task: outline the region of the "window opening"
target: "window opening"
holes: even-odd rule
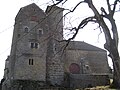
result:
[[[41,29],[39,29],[39,32],[38,33],[40,38],[43,34],[43,30]]]
[[[26,26],[24,29],[25,33],[28,33],[29,32],[29,28]]]
[[[34,43],[31,43],[31,48],[34,48]]]
[[[38,48],[38,43],[35,43],[35,48]]]
[[[20,34],[18,34],[18,38],[20,38]]]
[[[37,48],[35,49],[39,48],[39,43],[34,43],[32,42],[30,47],[33,48]]]
[[[33,65],[33,59],[29,59],[29,65]]]
[[[53,47],[53,51],[56,52],[56,48],[57,50],[56,45],[54,42]]]

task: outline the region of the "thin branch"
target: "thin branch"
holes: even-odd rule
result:
[[[105,22],[103,18],[99,13],[93,4],[92,1],[93,0],[89,0],[92,2],[89,3],[88,4],[89,7],[91,8],[95,15],[98,23],[99,23],[102,28],[105,35],[106,43],[107,47],[110,47],[107,45],[110,45],[110,42],[112,39],[109,29]],[[110,49],[111,48],[107,48],[108,52]]]
[[[101,9],[102,13],[106,16],[108,16],[108,15],[104,8],[102,6]]]
[[[80,2],[74,7],[72,11],[69,12],[72,12],[76,10],[76,9],[80,4],[84,2],[85,1],[82,1]]]
[[[109,14],[112,12],[110,2],[109,4],[109,0],[107,0],[107,3]]]
[[[107,13],[103,7],[101,7],[102,14],[99,16],[101,16],[107,19],[110,19],[110,14],[107,14]]]
[[[101,34],[102,34],[102,30],[100,26],[98,28],[100,29],[100,33],[98,35],[98,41]]]
[[[65,0],[62,4],[62,5],[66,3],[68,0]]]
[[[81,29],[85,27],[88,23],[89,22],[96,22],[95,16],[86,18],[83,20],[82,21],[78,26],[79,27],[75,27],[70,30],[73,31],[74,29],[75,32],[73,36],[67,40],[61,40],[64,41],[68,42],[74,39],[78,33],[79,29]]]
[[[61,3],[63,0],[61,0],[56,3],[51,6],[55,6]],[[52,1],[53,1],[54,0],[52,0]]]
[[[54,4],[56,3],[52,0],[53,4]]]
[[[78,6],[85,1],[82,1],[78,3],[72,10],[66,9],[63,10],[68,10],[70,11],[66,13],[63,17],[64,17],[70,13],[75,11]]]
[[[95,17],[89,17],[87,18],[86,18],[83,20],[82,21],[78,26],[77,28],[75,27],[71,29],[71,31],[75,30],[75,32],[72,37],[67,40],[62,40],[62,41],[56,40],[59,42],[64,42],[64,41],[67,42],[65,46],[63,48],[63,54],[65,49],[66,49],[72,39],[73,40],[75,38],[79,31],[79,29],[81,29],[85,26],[86,26],[88,22],[96,22],[95,19]]]
[[[115,0],[112,12],[112,17],[114,15],[117,3],[119,0]]]

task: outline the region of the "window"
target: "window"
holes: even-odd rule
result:
[[[31,43],[31,48],[34,48],[34,43]]]
[[[53,46],[53,50],[55,54],[57,47],[56,49],[56,44],[54,42]]]
[[[29,65],[33,65],[33,59],[29,59]]]
[[[33,48],[37,48],[35,49],[39,48],[39,43],[37,43],[31,42],[31,43],[30,47]]]
[[[43,29],[39,29],[38,32],[39,37],[41,37],[43,34]]]
[[[29,29],[26,25],[24,28],[24,32],[27,33],[29,32]]]
[[[20,38],[20,34],[18,34],[18,38]]]
[[[38,43],[33,43],[35,44],[34,47],[37,48],[38,48]]]

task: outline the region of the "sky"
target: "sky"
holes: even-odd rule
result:
[[[36,3],[41,9],[45,10],[45,9],[51,2],[51,0],[1,0],[0,3],[0,35],[0,67],[0,79],[2,79],[4,74],[5,61],[9,55],[10,53],[12,38],[13,31],[14,25],[15,20],[14,22],[15,17],[20,9],[20,8],[30,4],[32,3]],[[105,43],[104,37],[104,33],[100,34],[100,32],[99,30],[93,30],[93,28],[95,29],[96,27],[97,26],[93,24],[89,24],[88,26],[83,29],[85,30],[80,30],[79,33],[75,39],[75,40],[80,41],[84,41],[95,46],[97,46],[101,48],[103,48],[103,44]],[[66,22],[65,26],[67,27],[72,26],[76,26],[79,22],[81,20],[87,16],[92,15],[93,15],[92,11],[89,9],[87,5],[84,4],[79,7],[78,11],[76,11],[72,14],[68,16],[69,18],[70,19],[66,18]],[[73,5],[70,5],[71,3],[68,2],[64,7],[67,8],[72,8],[71,6],[73,6],[80,0],[74,0],[75,2],[71,4]],[[119,19],[120,13],[116,12],[118,13],[115,16],[116,19],[117,17],[117,22],[119,26],[120,21]],[[99,5],[103,5],[103,3],[101,2],[97,2],[98,0],[96,0],[95,1],[95,3],[99,3],[100,4],[96,6],[99,8]],[[109,61],[110,65],[112,65],[110,59]],[[71,25],[70,22],[74,23]],[[83,8],[84,6],[84,9],[80,9]],[[99,0],[100,1],[102,1],[103,0]],[[67,35],[66,32],[65,35]],[[68,1],[73,1],[71,0]],[[77,13],[80,12],[82,13]],[[79,16],[81,17],[78,17]]]

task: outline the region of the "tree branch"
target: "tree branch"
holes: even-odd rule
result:
[[[91,2],[87,4],[89,5],[88,6],[91,8],[95,15],[98,23],[99,23],[102,28],[105,35],[106,43],[106,45],[104,46],[107,46],[107,50],[109,51],[110,50],[109,46],[110,48],[109,44],[110,46],[110,41],[112,40],[110,32],[108,27],[103,19],[103,18],[99,13],[95,7],[92,2],[92,0],[88,0]],[[106,47],[105,47],[105,48],[106,48]]]
[[[59,0],[58,2],[53,4],[52,6],[55,6],[61,3],[63,0]],[[51,1],[54,2],[53,0]]]
[[[117,3],[119,0],[115,0],[112,12],[112,17],[114,15]]]
[[[108,15],[104,8],[102,6],[101,9],[102,13],[106,16],[108,16]]]
[[[65,0],[62,4],[62,5],[68,1],[69,0]]]
[[[109,0],[107,0],[107,3],[109,14],[112,12],[110,2],[109,4]]]
[[[92,17],[85,18],[83,21],[82,19],[81,23],[77,26],[79,27],[75,27],[71,29],[72,30],[70,31],[75,30],[75,32],[73,36],[67,40],[64,41],[70,41],[74,39],[78,33],[79,29],[81,29],[85,27],[88,23],[89,22],[96,22],[95,16]]]
[[[111,18],[110,16],[109,20],[111,24],[112,28],[113,38],[115,41],[116,46],[118,49],[118,44],[119,40],[118,35],[117,27],[115,23],[115,21],[112,16]]]

